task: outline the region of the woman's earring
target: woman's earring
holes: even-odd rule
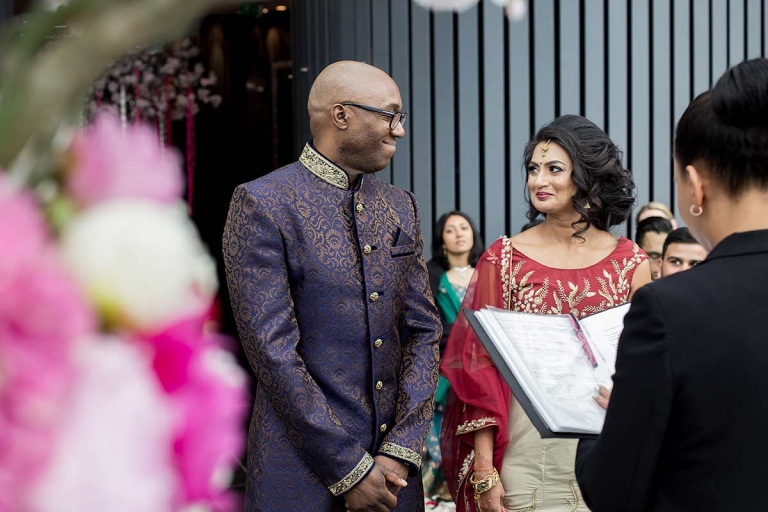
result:
[[[694,210],[694,205],[691,205],[689,209],[690,214],[693,216],[698,217],[702,215],[703,211],[703,207],[701,206],[695,206],[696,210]]]
[[[584,205],[584,209],[587,210],[589,210],[591,207],[590,203],[588,202]]]
[[[443,245],[442,248],[442,253],[443,257],[447,257],[447,253],[445,245]]]

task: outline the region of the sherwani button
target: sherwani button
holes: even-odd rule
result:
[[[375,302],[378,300],[379,296],[380,295],[376,292],[372,292],[369,297],[371,301],[371,302]]]
[[[379,429],[382,433],[386,431],[387,430],[387,426],[386,424],[382,424]]]
[[[375,386],[377,390],[381,390],[383,387],[383,383],[382,381],[378,381]]]
[[[364,207],[365,206],[361,203],[358,203],[356,206],[356,210],[359,214],[360,213],[363,211]]]
[[[363,252],[367,255],[371,253],[372,252],[372,248],[371,246],[366,244],[363,249]]]
[[[383,342],[382,339],[377,339],[376,341],[375,339],[374,345],[377,349],[378,348],[382,345]]]

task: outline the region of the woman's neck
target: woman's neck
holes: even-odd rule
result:
[[[559,243],[571,245],[582,245],[584,241],[573,236],[576,231],[573,225],[579,218],[578,214],[574,215],[556,215],[550,214],[545,217],[544,222],[540,225],[541,235],[545,238]],[[586,238],[591,228],[584,232],[583,237]]]
[[[469,253],[455,254],[447,253],[447,259],[449,268],[463,268],[469,265]]]
[[[749,190],[734,200],[725,194],[716,196],[705,203],[704,208],[708,219],[702,219],[700,229],[700,241],[708,251],[715,247],[725,238],[734,233],[768,229],[768,191],[762,190]]]

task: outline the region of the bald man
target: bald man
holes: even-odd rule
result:
[[[432,417],[441,325],[432,298],[422,252],[419,211],[413,195],[376,178],[375,173],[385,168],[395,153],[397,140],[405,135],[401,98],[397,85],[384,71],[357,62],[335,62],[320,73],[310,92],[308,106],[313,140],[307,143],[298,161],[235,189],[224,234],[224,252],[229,290],[242,344],[256,378],[255,402],[249,435],[246,511],[424,511],[424,500],[420,476],[421,450]]]

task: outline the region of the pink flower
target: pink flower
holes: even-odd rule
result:
[[[10,267],[16,265],[41,252],[48,240],[48,229],[43,216],[31,194],[14,191],[2,170],[0,168],[0,244],[0,255],[0,274],[4,272],[10,272]]]
[[[177,505],[203,504],[225,509],[232,498],[225,492],[233,469],[244,447],[244,416],[247,410],[246,391],[246,379],[243,372],[235,363],[231,355],[219,348],[220,340],[204,333],[204,315],[183,320],[157,334],[145,337],[144,341],[154,347],[154,369],[161,384],[173,403],[178,414],[174,440],[175,463],[182,482],[182,489]]]
[[[95,318],[81,291],[60,264],[48,240],[42,216],[29,196],[11,192],[4,177],[0,176],[0,290],[0,510],[17,510],[23,493],[43,471],[55,444],[62,415],[66,412],[66,402],[76,375],[71,354],[77,343],[95,329]]]
[[[89,206],[102,201],[117,198],[147,199],[170,203],[180,199],[183,188],[183,179],[181,169],[181,158],[175,150],[161,148],[156,135],[151,128],[141,125],[130,125],[124,129],[114,116],[104,114],[98,117],[93,125],[73,142],[72,149],[74,164],[70,170],[67,185],[69,193],[80,206]]]
[[[153,371],[151,350],[119,338],[91,338],[75,353],[75,359],[80,376],[60,427],[60,438],[51,458],[51,463],[33,491],[29,495],[28,506],[37,512],[135,512],[167,512],[174,510],[173,501],[179,482],[173,463],[173,415],[170,402],[158,383]]]

